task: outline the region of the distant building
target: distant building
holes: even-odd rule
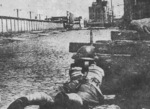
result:
[[[134,19],[135,20],[136,19],[149,18],[150,16],[150,0],[124,0],[124,18],[126,21],[130,21]]]
[[[91,23],[96,25],[99,26],[104,26],[104,24],[106,20],[107,16],[106,18],[107,12],[106,11],[107,1],[97,0],[95,0],[97,1],[92,3],[92,6],[89,7],[89,19]]]

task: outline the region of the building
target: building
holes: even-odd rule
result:
[[[135,19],[149,18],[150,16],[150,0],[124,0],[124,18],[126,21],[137,20]]]
[[[90,23],[94,25],[95,27],[95,25],[98,26],[104,26],[106,19],[106,15],[107,15],[106,11],[107,1],[97,0],[95,0],[97,1],[92,3],[92,6],[89,7],[89,17]]]

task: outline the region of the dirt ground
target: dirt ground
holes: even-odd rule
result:
[[[10,103],[19,97],[24,96],[30,93],[37,92],[44,92],[46,93],[54,96],[57,92],[57,87],[61,84],[55,84],[57,83],[66,81],[68,78],[68,69],[71,62],[74,62],[71,58],[72,54],[70,53],[69,52],[69,42],[89,42],[90,38],[90,31],[88,30],[76,30],[72,31],[49,31],[45,33],[39,34],[41,35],[27,33],[16,35],[12,38],[17,41],[10,40],[11,43],[6,43],[2,41],[0,41],[1,42],[0,47],[0,108],[2,109],[6,109]],[[110,40],[110,33],[111,29],[103,30],[105,29],[101,30],[95,30],[93,31],[94,41],[99,40]]]
[[[37,31],[29,33],[16,34],[11,37],[4,38],[0,37],[0,109],[7,109],[8,105],[13,101],[19,97],[24,96],[36,92],[44,92],[54,97],[58,91],[58,87],[63,83],[68,80],[68,71],[70,64],[74,61],[70,58],[73,54],[69,52],[69,42],[90,42],[90,30],[74,30],[70,31],[58,30],[50,30],[41,33]],[[146,56],[144,50],[146,48],[142,46],[141,56],[137,57],[132,57],[127,61],[122,58],[118,58],[114,61],[113,65],[113,70],[109,78],[103,78],[102,90],[104,94],[109,94],[109,90],[113,94],[117,95],[115,100],[111,101],[110,104],[115,104],[119,105],[123,109],[150,109],[150,103],[149,105],[150,97],[150,66],[150,56]],[[93,30],[93,36],[94,42],[98,40],[110,40],[110,35],[111,31],[116,29],[101,29],[99,30]],[[112,107],[106,107],[109,105],[105,106],[98,109],[117,109]],[[105,74],[110,73],[107,66],[103,68],[105,70]],[[31,108],[27,106],[27,109],[35,109],[39,108],[35,106]],[[101,59],[100,63],[105,65]],[[116,67],[115,65],[120,65]]]

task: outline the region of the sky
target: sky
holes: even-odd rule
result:
[[[92,5],[92,2],[94,2],[97,0],[0,0],[0,4],[3,4],[1,5],[0,6],[0,15],[5,16],[9,16],[16,17],[17,15],[16,9],[19,9],[19,17],[24,18],[29,18],[29,11],[32,11],[32,18],[34,18],[39,14],[41,14],[41,18],[44,19],[47,15],[48,17],[55,16],[64,16],[66,15],[66,11],[70,11],[71,12],[76,16],[81,16],[88,19],[88,7]],[[114,9],[113,8],[115,16],[119,16],[123,15],[123,0],[112,0]],[[107,0],[109,3],[108,5],[110,6],[110,0]]]

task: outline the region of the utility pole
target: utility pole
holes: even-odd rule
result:
[[[39,18],[40,21],[41,19],[41,14],[38,14]]]
[[[135,5],[137,5],[137,0],[135,0]]]
[[[2,34],[3,32],[3,19],[1,17],[1,22]],[[2,4],[0,4],[1,8],[2,6]]]
[[[39,20],[41,20],[41,15],[43,14],[37,14],[37,20],[39,16]]]
[[[17,18],[19,18],[19,11],[21,11],[21,9],[15,9],[13,10],[17,12]]]
[[[114,16],[113,7],[112,0],[111,1],[111,6],[112,18],[112,25],[114,21]]]
[[[21,11],[21,9],[15,9],[13,10],[17,12],[17,18],[19,18],[19,11]],[[19,33],[19,19],[17,19],[17,23],[18,31]],[[22,32],[22,29],[21,30]]]
[[[29,15],[30,19],[32,19],[32,13],[34,12],[30,11],[29,12],[30,17]]]
[[[41,14],[39,14],[39,20],[41,20]]]

